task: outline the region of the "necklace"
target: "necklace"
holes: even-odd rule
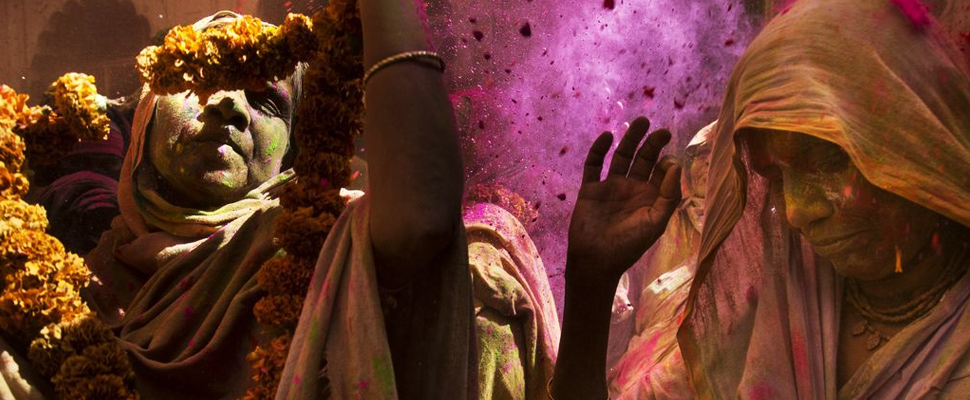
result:
[[[857,280],[853,279],[846,279],[846,294],[849,301],[865,318],[874,321],[890,324],[908,323],[925,314],[937,304],[949,288],[964,275],[967,269],[962,262],[966,257],[958,256],[952,258],[941,272],[937,281],[930,289],[906,303],[895,307],[881,308],[874,306],[868,297],[862,293]]]
[[[873,327],[867,319],[864,318],[854,326],[851,334],[856,337],[861,336],[864,334],[868,334],[866,341],[866,347],[868,351],[873,351],[885,342],[888,342],[889,337]]]
[[[926,314],[941,301],[946,292],[966,273],[967,269],[962,262],[965,258],[961,255],[951,259],[939,276],[936,283],[930,289],[904,304],[897,307],[881,308],[874,306],[868,297],[859,289],[859,282],[854,279],[846,279],[846,299],[864,318],[853,326],[852,335],[856,336],[869,335],[866,339],[866,348],[872,352],[884,343],[889,341],[889,337],[874,327],[870,321],[874,321],[886,324],[907,324]]]

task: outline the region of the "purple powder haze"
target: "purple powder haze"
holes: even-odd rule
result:
[[[591,141],[603,130],[622,134],[627,122],[642,114],[650,118],[654,128],[667,127],[676,135],[669,151],[679,154],[696,130],[715,119],[726,82],[735,62],[753,35],[752,18],[746,15],[742,1],[621,0],[616,2],[528,0],[484,2],[435,2],[428,6],[435,45],[448,61],[447,73],[463,138],[468,183],[501,183],[537,206],[539,220],[527,225],[546,266],[560,311],[562,304],[562,281],[569,216],[578,190],[582,164]]]

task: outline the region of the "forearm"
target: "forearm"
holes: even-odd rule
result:
[[[610,324],[612,300],[619,279],[581,279],[568,276],[571,264],[577,262],[567,260],[567,274],[562,335],[552,387],[553,397],[557,400],[580,399],[606,399],[608,395],[606,381],[606,359]]]
[[[366,119],[367,150],[370,176],[371,219],[370,223],[373,245],[378,264],[378,275],[384,285],[397,286],[410,281],[455,237],[454,230],[459,225],[463,175],[452,111],[441,72],[422,60],[399,62],[384,68],[372,76],[365,87],[367,108]],[[415,2],[411,0],[360,0],[361,14],[364,31],[364,69],[387,57],[407,51],[426,50],[430,48]]]

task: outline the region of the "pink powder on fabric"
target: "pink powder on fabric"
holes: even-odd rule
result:
[[[892,3],[900,9],[913,25],[916,29],[922,29],[929,25],[931,21],[929,14],[929,8],[919,0],[891,0]]]

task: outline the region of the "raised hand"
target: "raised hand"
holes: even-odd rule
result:
[[[671,138],[670,131],[656,130],[640,145],[650,125],[646,118],[640,117],[633,121],[621,141],[612,158],[606,178],[600,179],[605,157],[612,143],[612,134],[605,132],[596,139],[590,149],[584,167],[582,183],[569,227],[568,263],[566,273],[567,280],[590,280],[615,284],[623,273],[636,262],[664,231],[669,220],[680,199],[680,166],[671,158],[658,159],[661,151]]]
[[[562,336],[554,378],[551,384],[553,397],[559,400],[586,399],[607,399],[605,367],[613,295],[620,277],[662,234],[680,198],[680,167],[672,158],[658,159],[661,150],[671,140],[670,132],[663,130],[654,132],[639,146],[649,128],[649,121],[642,117],[633,121],[614,154],[606,178],[600,179],[605,157],[612,142],[612,134],[604,133],[593,142],[585,163],[582,184],[570,224]]]

